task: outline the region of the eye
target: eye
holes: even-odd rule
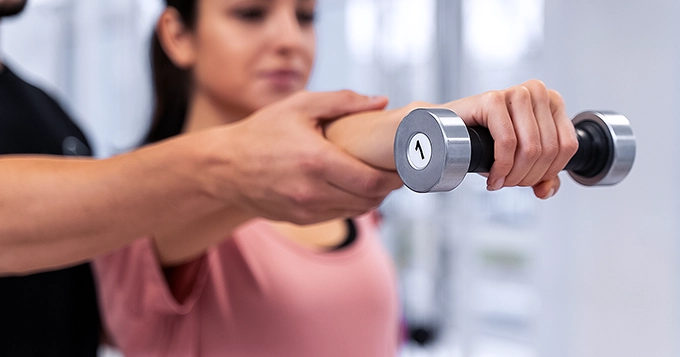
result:
[[[245,21],[250,22],[256,22],[261,21],[265,18],[266,14],[266,9],[262,7],[247,7],[245,8],[241,8],[233,10],[233,14],[238,18]]]
[[[296,13],[297,18],[300,24],[305,25],[309,25],[314,23],[316,16],[316,14],[314,10],[298,10]]]

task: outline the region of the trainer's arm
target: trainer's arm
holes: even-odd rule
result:
[[[193,149],[192,138],[184,138],[149,147],[106,160],[53,158],[45,156],[6,156],[0,159],[0,274],[25,273],[77,263],[112,250],[160,228],[175,225],[226,207],[225,201],[217,199],[197,174],[206,164],[207,154]]]
[[[139,237],[153,235],[165,242],[170,255],[191,256],[190,246],[204,245],[199,238],[204,230],[210,237],[216,226],[204,224],[219,215],[219,230],[225,234],[240,223],[254,216],[305,224],[358,214],[377,206],[387,194],[401,184],[397,174],[374,169],[338,149],[324,138],[320,129],[320,123],[346,114],[385,107],[386,99],[365,97],[348,91],[326,93],[300,93],[260,111],[240,122],[182,136],[106,160],[50,158],[44,157],[0,157],[0,275],[25,273],[65,266],[87,260],[122,246]],[[196,224],[198,229],[182,230]],[[162,238],[171,233],[168,241]]]

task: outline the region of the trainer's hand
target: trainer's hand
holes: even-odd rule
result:
[[[233,199],[241,207],[256,216],[302,224],[308,224],[338,218],[358,215],[378,206],[388,193],[402,185],[397,173],[377,170],[349,155],[323,137],[322,125],[326,122],[351,113],[383,109],[388,100],[383,97],[368,97],[348,91],[322,93],[300,92],[285,100],[264,108],[245,119],[228,127],[228,152],[223,152],[223,165],[213,165],[216,170],[222,170],[216,177],[224,178],[217,188],[217,195]],[[226,150],[217,146],[212,150]]]

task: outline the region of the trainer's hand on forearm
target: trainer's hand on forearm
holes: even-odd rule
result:
[[[381,97],[367,97],[348,91],[324,93],[301,92],[285,100],[260,110],[249,117],[225,129],[229,131],[228,152],[224,152],[225,165],[213,165],[215,170],[225,170],[216,176],[226,178],[216,186],[216,194],[231,198],[241,207],[256,216],[302,224],[307,224],[335,218],[358,215],[378,206],[389,192],[401,186],[401,181],[396,173],[378,170],[349,155],[323,137],[322,125],[326,122],[348,114],[364,111],[383,109],[388,99]],[[213,150],[225,150],[216,145]]]

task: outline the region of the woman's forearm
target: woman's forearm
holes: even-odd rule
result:
[[[328,139],[352,155],[373,166],[385,170],[396,170],[393,151],[393,143],[397,128],[402,119],[413,109],[420,107],[433,105],[419,102],[415,102],[406,106],[390,110],[365,112],[344,117],[328,124],[325,128],[325,134]]]

